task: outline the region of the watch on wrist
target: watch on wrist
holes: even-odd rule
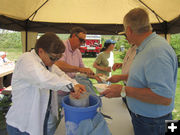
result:
[[[121,97],[126,97],[126,95],[125,86],[122,86],[121,93],[120,92]]]

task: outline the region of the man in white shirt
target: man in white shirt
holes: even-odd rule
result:
[[[107,80],[113,83],[115,83],[119,81],[124,81],[124,84],[128,83],[127,82],[127,80],[130,68],[134,58],[136,54],[136,50],[137,46],[136,45],[132,45],[128,50],[123,60],[123,63],[115,63],[112,68],[113,70],[114,71],[119,68],[122,68],[122,74],[120,75],[114,75],[110,78]]]
[[[86,34],[86,30],[84,28],[80,27],[73,27],[70,31],[70,35],[69,39],[64,41],[65,48],[66,48],[64,53],[63,54],[63,55],[55,64],[70,77],[73,79],[76,79],[77,82],[81,84],[85,85],[86,90],[92,94],[96,94],[95,93],[93,90],[92,82],[91,82],[88,77],[90,77],[91,77],[97,80],[97,81],[101,81],[99,77],[94,75],[94,72],[89,68],[85,67],[84,63],[83,62],[81,52],[79,51],[79,47],[83,44],[85,43]],[[48,123],[48,135],[54,135],[57,125],[56,123],[58,123],[57,118],[50,114],[49,120]],[[61,107],[62,98],[69,93],[61,91],[58,91],[58,95],[59,105]],[[79,75],[77,75],[77,71],[78,72],[89,75],[86,77],[81,76],[81,74]]]
[[[131,45],[131,46],[128,50],[123,60],[123,63],[115,63],[112,68],[113,70],[114,71],[119,68],[122,68],[122,71],[120,75],[114,75],[106,81],[110,81],[112,83],[116,83],[120,81],[123,81],[125,86],[127,82],[127,81],[130,68],[136,54],[136,50],[137,46],[135,45]],[[128,107],[126,100],[126,99],[124,96],[122,99],[126,105],[128,110],[129,110]],[[125,35],[126,38],[126,36],[124,32],[122,33],[121,34],[121,35]]]
[[[54,66],[54,62],[58,60],[62,55],[65,49],[63,42],[53,33],[47,33],[41,37],[36,41],[35,49],[30,52],[27,52],[22,55],[17,62],[15,68],[12,79],[12,105],[9,110],[6,116],[7,130],[9,135],[46,135],[47,131],[47,122],[49,114],[53,109],[55,111],[59,108],[50,109],[50,105],[52,100],[53,100],[52,95],[52,90],[55,91],[60,90],[70,92],[70,90],[65,86],[73,83],[75,92],[71,92],[72,96],[78,97],[80,93],[80,90],[85,91],[84,87],[75,81],[70,78],[55,65]]]

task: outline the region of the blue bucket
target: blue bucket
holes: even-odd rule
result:
[[[99,107],[100,103],[100,99],[96,96],[94,96],[90,95],[89,98],[89,106],[87,107],[75,107],[70,105],[69,95],[67,96],[65,96],[62,101],[62,105],[64,109],[65,117],[66,131],[66,135],[74,135],[79,124],[82,120],[89,119],[93,119],[94,117],[97,113],[97,108]]]

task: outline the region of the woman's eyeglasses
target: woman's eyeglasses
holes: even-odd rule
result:
[[[62,54],[58,56],[54,56],[48,53],[49,59],[54,62],[58,60],[62,57]]]
[[[76,37],[78,38],[80,42],[84,44],[85,43],[85,39],[80,38],[76,33]]]

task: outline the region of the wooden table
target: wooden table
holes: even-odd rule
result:
[[[0,88],[1,88],[5,87],[3,85],[3,77],[8,75],[12,73],[13,73],[15,65],[14,63],[6,63],[8,64],[0,65]],[[6,88],[2,91],[2,94],[11,94],[11,86]]]
[[[104,97],[102,97],[102,101],[103,105],[102,109],[101,109],[103,113],[108,115],[112,117],[112,120],[107,119],[105,118],[108,124],[108,126],[112,134],[113,135],[134,135],[133,127],[131,122],[131,118],[127,109],[124,103],[121,98],[116,98],[108,99]],[[64,119],[62,119],[60,124],[57,129],[55,133],[55,135],[66,135],[65,128],[65,124]]]
[[[13,72],[15,65],[13,63],[9,63],[11,64],[0,65],[0,77],[3,77],[9,74],[13,73]]]

